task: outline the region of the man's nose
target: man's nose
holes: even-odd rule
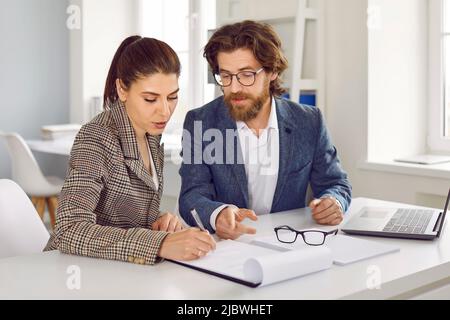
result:
[[[232,81],[230,87],[230,89],[232,93],[236,93],[242,91],[242,86],[239,82],[237,76],[233,76]]]

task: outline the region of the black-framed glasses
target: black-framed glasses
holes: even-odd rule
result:
[[[241,85],[246,86],[251,86],[255,84],[257,74],[264,70],[264,66],[256,71],[242,71],[235,74],[233,74],[226,72],[221,72],[218,74],[214,74],[214,76],[216,83],[222,87],[227,87],[231,86],[233,78],[234,76]]]
[[[307,245],[314,246],[320,246],[324,244],[327,236],[334,235],[338,234],[338,229],[333,230],[328,232],[317,230],[309,230],[299,231],[292,228],[286,225],[285,226],[281,226],[274,228],[277,238],[280,242],[290,244],[296,242],[298,235],[301,235],[304,241]]]

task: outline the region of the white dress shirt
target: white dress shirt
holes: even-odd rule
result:
[[[249,209],[252,209],[257,215],[261,215],[270,213],[275,192],[278,180],[279,162],[279,135],[275,99],[272,99],[270,115],[267,128],[261,130],[259,138],[243,121],[237,121],[236,124],[248,183]],[[210,218],[210,223],[213,229],[216,230],[215,223],[218,214],[225,208],[232,205],[225,204],[216,209],[212,214]]]
[[[154,162],[150,148],[147,139],[146,139],[149,156],[151,170],[151,174],[154,185],[155,185],[156,191],[158,191],[159,187],[159,183],[157,174]]]

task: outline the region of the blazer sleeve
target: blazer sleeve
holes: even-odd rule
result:
[[[317,129],[318,127],[316,147],[314,155],[313,164],[310,181],[313,192],[315,197],[318,198],[328,195],[335,197],[340,203],[344,212],[346,212],[351,202],[351,193],[352,189],[346,173],[341,166],[336,149],[332,143],[322,115],[319,109],[317,109]]]
[[[210,223],[210,218],[213,212],[218,208],[225,204],[215,201],[216,197],[216,191],[214,185],[214,181],[209,166],[204,163],[203,152],[202,131],[195,128],[195,119],[194,114],[191,110],[186,116],[184,124],[182,148],[182,154],[183,162],[179,171],[181,178],[181,189],[179,201],[179,206],[180,214],[187,223],[192,226],[197,226],[190,213],[191,209],[195,208],[201,219],[203,224],[211,233],[215,232]]]
[[[103,226],[96,224],[96,218],[95,209],[100,202],[102,190],[107,189],[109,173],[113,168],[113,151],[107,147],[112,145],[100,137],[98,133],[103,129],[97,125],[86,125],[78,134],[73,147],[67,176],[59,198],[59,206],[57,210],[57,218],[55,232],[55,241],[57,249],[63,253],[79,255],[105,259],[125,261],[142,264],[154,264],[159,261],[158,254],[161,244],[168,233],[141,228],[123,229],[115,227]]]

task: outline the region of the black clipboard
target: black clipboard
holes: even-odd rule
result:
[[[216,272],[206,269],[194,266],[181,262],[168,259],[166,260],[182,266],[183,266],[212,275],[220,278],[224,279],[243,285],[253,288],[255,288],[261,285],[261,283],[256,283],[233,277]]]

